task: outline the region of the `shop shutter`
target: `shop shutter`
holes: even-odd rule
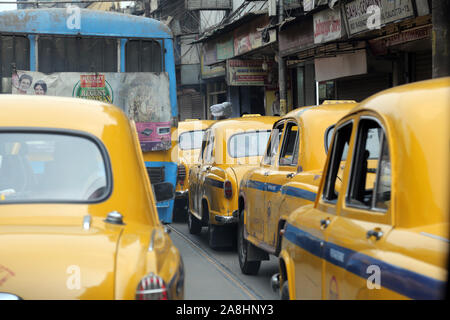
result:
[[[204,119],[204,112],[203,101],[202,97],[200,93],[196,93],[191,95],[192,113],[192,118],[195,119]]]
[[[192,102],[191,95],[189,94],[179,95],[179,104],[178,108],[179,108],[180,121],[191,118],[192,112]]]
[[[354,77],[347,79],[340,80],[336,81],[337,87],[337,99],[342,100],[355,100],[359,102],[372,95],[378,92],[386,89],[391,87],[390,75],[386,73],[387,74],[372,74],[361,76]]]

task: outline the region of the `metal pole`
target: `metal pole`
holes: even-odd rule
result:
[[[279,80],[278,78],[279,83],[280,105],[280,115],[282,116],[286,114],[287,110],[287,104],[286,81],[286,75],[285,62],[281,54],[279,36],[281,29],[281,24],[284,20],[284,0],[279,0],[279,24],[280,24],[278,32],[278,70]]]
[[[450,1],[446,0],[445,1],[439,0],[432,0],[432,22],[433,26],[432,33],[432,77],[435,78],[449,76],[450,74],[450,18],[449,20],[450,12]]]

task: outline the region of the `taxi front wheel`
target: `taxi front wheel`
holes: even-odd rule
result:
[[[256,275],[258,272],[262,261],[248,261],[248,246],[251,245],[244,237],[244,226],[241,218],[238,225],[238,237],[237,246],[239,263],[242,273],[248,275]]]

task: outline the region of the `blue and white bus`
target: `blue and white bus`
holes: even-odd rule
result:
[[[144,17],[117,13],[76,8],[61,8],[16,10],[0,12],[0,93],[46,94],[74,96],[88,98],[94,92],[101,92],[104,99],[123,108],[131,118],[140,112],[144,113],[143,127],[139,127],[139,121],[135,120],[148,173],[152,184],[162,182],[169,182],[176,186],[177,166],[176,161],[171,158],[172,143],[170,137],[172,133],[176,129],[178,116],[173,41],[173,37],[169,28],[159,21]],[[165,223],[172,223],[173,201],[157,203],[160,220]],[[139,93],[145,97],[140,96],[131,102],[130,97],[137,89],[134,80],[149,86]],[[71,87],[70,81],[73,77],[79,80]],[[156,109],[149,105],[158,99]],[[141,104],[134,110],[130,110],[132,104]],[[22,80],[26,84],[25,89],[18,85]],[[28,80],[24,81],[23,74],[29,74]],[[102,85],[104,90],[98,90]],[[128,104],[128,109],[122,106]],[[166,95],[167,99],[160,98]]]

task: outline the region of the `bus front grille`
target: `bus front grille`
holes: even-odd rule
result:
[[[164,182],[165,180],[165,167],[147,167],[147,171],[150,179],[151,184],[155,184],[157,183]]]

